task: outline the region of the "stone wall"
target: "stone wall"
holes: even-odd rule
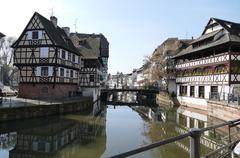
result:
[[[54,84],[32,84],[20,83],[19,86],[19,93],[18,97],[22,98],[37,99],[59,99],[64,98],[69,96],[72,92],[77,91],[77,85],[71,84],[56,84],[54,88],[53,85]]]
[[[240,115],[240,107],[232,105],[230,105],[226,103],[214,101],[208,101],[207,112],[208,110],[208,115],[218,118],[222,120],[227,121],[238,119]]]
[[[92,111],[93,109],[93,103],[91,97],[90,99],[86,99],[81,101],[72,102],[63,104],[41,105],[28,106],[24,107],[5,108],[1,108],[0,111],[0,122],[2,121],[6,121],[22,119],[27,119],[31,118],[44,117],[53,115],[57,115],[70,113],[86,111],[87,110]]]

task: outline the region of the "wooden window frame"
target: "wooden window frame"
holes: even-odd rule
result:
[[[60,77],[64,77],[64,68],[60,68]]]
[[[41,76],[43,77],[47,77],[49,72],[49,68],[45,66],[43,67],[41,67]]]
[[[39,39],[39,36],[38,31],[32,31],[32,39],[34,40]]]
[[[89,77],[89,81],[92,82],[96,81],[95,80],[95,77],[92,73]]]

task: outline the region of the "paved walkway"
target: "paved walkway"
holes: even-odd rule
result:
[[[46,100],[35,100],[22,98],[18,98],[15,96],[13,97],[3,97],[2,100],[2,105],[0,102],[0,108],[19,107],[29,106],[46,105],[58,104],[69,103],[73,102],[82,101],[90,98],[88,97],[77,97],[67,98],[63,98],[59,100],[52,100],[54,101]]]

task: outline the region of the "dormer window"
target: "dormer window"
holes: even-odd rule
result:
[[[32,34],[32,39],[38,39],[39,38],[38,33],[38,31],[33,31]]]

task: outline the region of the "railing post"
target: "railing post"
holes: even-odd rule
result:
[[[192,134],[191,133],[190,146],[190,158],[200,158],[200,142],[201,130],[197,128],[191,128],[190,131]]]
[[[238,105],[240,105],[240,96],[238,94],[237,101],[238,101]]]
[[[228,99],[228,103],[230,103],[230,94],[228,94],[227,99]]]

